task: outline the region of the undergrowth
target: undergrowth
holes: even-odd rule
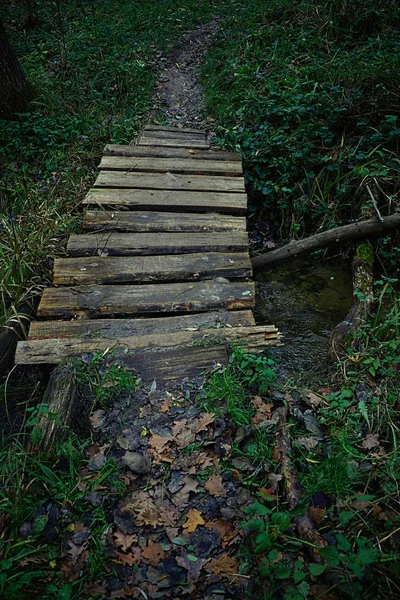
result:
[[[206,409],[229,416],[237,428],[233,438],[232,454],[225,461],[224,468],[253,490],[255,499],[242,526],[247,534],[241,550],[241,572],[250,575],[254,582],[252,598],[295,600],[313,598],[332,600],[340,598],[371,599],[397,598],[400,590],[400,573],[398,555],[400,459],[398,447],[399,429],[399,373],[400,323],[399,300],[394,288],[395,281],[381,280],[376,283],[376,305],[370,320],[349,339],[346,355],[337,365],[337,371],[315,391],[298,389],[295,380],[286,382],[283,390],[270,372],[274,365],[264,357],[264,368],[255,379],[243,376],[241,366],[243,358],[254,367],[260,359],[234,348],[231,361],[224,371],[212,374],[205,389],[203,403]],[[289,435],[289,448],[282,441],[282,429]],[[283,409],[288,411],[286,424],[278,416]],[[358,352],[353,351],[357,340]]]
[[[209,109],[217,119],[219,140],[228,148],[240,148],[244,154],[247,181],[252,192],[253,211],[266,214],[270,225],[283,239],[307,235],[360,218],[372,205],[366,185],[371,188],[383,215],[388,214],[398,205],[399,180],[399,97],[398,74],[400,66],[399,3],[394,0],[316,1],[274,0],[268,3],[257,1],[251,3],[241,19],[233,14],[209,54],[203,72]]]

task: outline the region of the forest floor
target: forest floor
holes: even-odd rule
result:
[[[29,436],[33,448],[38,442],[37,420],[46,406],[29,406],[22,440],[17,437],[4,447],[0,470],[4,485],[0,501],[0,591],[5,600],[40,597],[44,600],[63,599],[155,598],[223,600],[244,598],[298,600],[318,600],[398,598],[400,590],[400,576],[398,564],[400,510],[398,500],[399,463],[397,444],[399,429],[399,398],[395,377],[398,367],[397,346],[375,342],[376,329],[369,325],[358,334],[368,352],[347,356],[317,384],[309,384],[305,376],[276,377],[280,367],[269,358],[250,355],[240,348],[231,348],[231,363],[194,381],[182,381],[165,390],[125,368],[122,360],[113,354],[85,356],[75,364],[79,393],[89,406],[91,429],[90,442],[70,433],[52,452],[26,450],[22,442]],[[199,76],[204,55],[219,27],[217,18],[185,35],[173,53],[156,61],[159,75],[155,100],[149,104],[150,118],[172,126],[214,127],[213,118],[208,117]],[[386,314],[385,327],[396,327],[398,314]]]

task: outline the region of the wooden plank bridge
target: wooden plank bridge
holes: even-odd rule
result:
[[[251,309],[256,301],[246,228],[247,201],[240,154],[211,150],[205,131],[157,126],[147,126],[136,146],[107,145],[101,161],[99,176],[84,201],[86,209],[82,233],[69,236],[65,257],[54,259],[54,286],[44,290],[38,310],[39,321],[31,323],[28,340],[17,344],[16,364],[54,364],[87,353],[121,350],[125,361],[146,376],[155,377],[162,382],[196,375],[199,369],[227,361],[226,345],[221,340],[244,342],[251,351],[258,351],[278,341],[280,335],[274,326],[256,326]]]

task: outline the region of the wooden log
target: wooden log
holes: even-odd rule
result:
[[[177,158],[131,157],[104,156],[99,165],[99,169],[103,171],[121,171],[125,173],[134,173],[139,172],[185,174],[204,175],[224,177],[242,176],[243,171],[241,162],[216,161],[208,160],[188,160],[185,158]]]
[[[95,188],[91,190],[82,203],[100,206],[122,206],[132,210],[183,212],[207,213],[212,212],[224,214],[232,214],[245,215],[247,211],[247,197],[245,193],[180,191],[156,190],[132,190],[120,188],[112,189]]]
[[[88,339],[76,338],[32,340],[21,342],[17,345],[16,364],[57,364],[68,358],[75,358],[88,353],[106,352],[113,349],[125,352],[142,352],[154,349],[199,345],[213,345],[231,341],[243,343],[250,352],[259,352],[270,346],[279,345],[280,336],[278,332],[267,331],[264,326],[245,327],[213,329],[204,329],[196,331],[188,331],[173,333],[147,335],[115,339],[99,338]]]
[[[367,322],[369,316],[374,302],[373,283],[373,267],[374,259],[372,246],[367,240],[357,245],[352,264],[353,278],[353,304],[346,318],[332,330],[329,340],[329,353],[332,359],[336,360],[346,354],[346,339],[350,333],[355,331],[363,324]],[[357,349],[357,340],[353,339],[351,345],[354,351]]]
[[[101,338],[114,339],[156,334],[173,333],[184,331],[194,331],[202,329],[233,327],[248,327],[256,325],[252,311],[213,311],[202,313],[166,317],[131,319],[108,319],[61,321],[40,321],[32,322],[29,333],[29,339],[69,338],[73,337],[90,338]],[[264,326],[266,332],[278,332],[274,326]]]
[[[292,242],[283,247],[265,254],[253,257],[252,264],[254,270],[267,269],[302,255],[327,247],[334,246],[340,243],[359,240],[365,238],[384,235],[392,231],[400,230],[400,212],[393,215],[383,218],[382,222],[376,219],[371,219],[350,224],[332,229],[328,231],[320,233],[305,239]]]
[[[220,151],[216,151],[209,149],[201,149],[179,148],[155,146],[139,146],[127,145],[107,144],[103,152],[105,156],[140,157],[176,158],[200,160],[225,161],[241,162],[242,158],[241,154],[236,152]]]
[[[126,172],[122,173],[111,171],[101,171],[94,184],[94,188],[125,188],[154,190],[158,189],[163,190],[172,190],[210,192],[236,192],[245,193],[244,181],[242,177],[218,177],[202,175],[192,175],[165,173],[134,173]]]
[[[18,341],[25,339],[29,328],[29,324],[36,311],[37,300],[30,302],[26,302],[17,308],[15,316],[9,319],[0,329],[0,377],[6,374],[13,360]]]
[[[184,213],[149,212],[116,211],[112,210],[87,210],[82,227],[86,230],[107,230],[143,233],[144,232],[226,232],[234,230],[246,231],[246,219],[238,216],[222,215],[215,213],[202,214]]]
[[[87,435],[90,429],[89,424],[89,408],[78,394],[75,368],[69,365],[60,365],[53,370],[45,393],[43,399],[43,404],[47,406],[48,411],[40,416],[37,426],[40,429],[41,435],[38,445],[42,450],[49,450],[53,445],[58,444],[68,435],[70,429],[72,429],[80,435]]]
[[[246,231],[234,231],[222,235],[214,232],[194,233],[138,233],[133,234],[121,232],[107,232],[87,234],[72,234],[69,238],[67,245],[67,255],[72,256],[141,256],[187,254],[213,252],[245,252],[248,247],[248,237]]]
[[[176,283],[153,285],[101,285],[52,288],[45,289],[38,310],[38,316],[48,318],[70,318],[76,316],[87,316],[93,318],[120,315],[124,316],[153,313],[196,312],[219,309],[236,310],[254,307],[255,287],[253,282],[222,283],[214,281],[199,282]]]
[[[224,277],[228,279],[235,279],[251,277],[252,273],[250,259],[248,253],[215,253],[209,252],[204,254],[194,254],[162,256],[122,257],[84,257],[55,259],[53,280],[54,284],[63,285],[92,284],[113,284],[128,283],[194,281]]]

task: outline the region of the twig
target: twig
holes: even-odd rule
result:
[[[376,200],[368,184],[366,184],[366,188],[372,201],[373,205],[374,208],[377,215],[378,219],[381,223],[383,223],[383,219],[381,214],[378,208]]]

